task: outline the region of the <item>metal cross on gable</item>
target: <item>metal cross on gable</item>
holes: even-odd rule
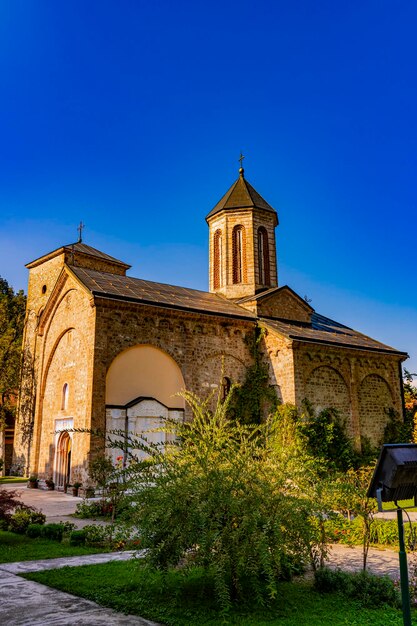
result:
[[[79,233],[78,243],[79,242],[80,244],[82,241],[82,232],[85,227],[85,226],[81,220],[80,223],[77,229]]]
[[[242,153],[242,151],[238,160],[239,162],[240,160],[240,166],[242,169],[243,165],[243,161],[245,157]]]

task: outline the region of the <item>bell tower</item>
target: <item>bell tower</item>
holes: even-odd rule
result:
[[[209,290],[234,300],[253,295],[278,286],[277,271],[275,229],[278,224],[277,212],[263,199],[244,177],[244,170],[241,163],[239,177],[207,216],[206,220],[209,227]]]

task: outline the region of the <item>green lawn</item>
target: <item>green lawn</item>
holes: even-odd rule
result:
[[[400,501],[398,502],[399,506],[403,508],[407,508],[407,510],[416,511],[417,509],[414,505],[414,499],[410,499],[408,500]],[[396,508],[394,503],[392,502],[383,502],[382,505],[383,510],[392,510]]]
[[[28,561],[42,559],[81,555],[106,552],[103,548],[96,548],[81,546],[71,546],[54,541],[42,538],[32,539],[27,536],[4,531],[0,531],[0,563],[5,563],[21,561]]]
[[[102,565],[77,567],[33,573],[25,577],[88,599],[121,612],[138,615],[169,626],[191,626],[218,625],[224,623],[242,626],[385,626],[401,626],[403,622],[401,611],[388,607],[377,609],[363,609],[357,603],[337,594],[319,595],[308,582],[281,583],[277,600],[271,608],[255,609],[250,597],[246,606],[232,611],[227,622],[223,622],[223,617],[214,607],[211,588],[203,588],[198,572],[186,579],[181,572],[168,573],[164,581],[161,574],[148,571],[142,562],[126,562],[114,562]]]
[[[0,477],[0,485],[3,484],[25,483],[28,481],[28,478],[12,476],[7,476],[3,477]]]

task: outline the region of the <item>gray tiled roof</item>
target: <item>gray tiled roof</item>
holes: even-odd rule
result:
[[[213,293],[134,278],[78,267],[71,266],[71,270],[89,291],[94,295],[106,298],[152,305],[166,308],[255,321],[259,318],[254,314],[235,303]],[[259,320],[271,329],[289,338],[303,342],[330,345],[341,347],[401,355],[407,355],[337,322],[313,312],[310,323],[263,317]]]
[[[255,315],[230,301],[213,293],[159,283],[131,277],[121,276],[79,267],[71,267],[72,271],[78,278],[94,295],[116,299],[171,308],[250,320],[257,320]]]
[[[302,342],[309,342],[363,350],[407,355],[405,352],[401,352],[391,347],[381,343],[361,333],[314,312],[311,318],[311,323],[292,321],[280,319],[262,318],[263,323],[287,337],[291,339],[298,340]]]

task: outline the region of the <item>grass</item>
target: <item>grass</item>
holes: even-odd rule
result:
[[[319,595],[308,582],[281,583],[276,601],[269,608],[253,607],[253,598],[248,598],[246,605],[237,607],[230,612],[227,622],[223,621],[223,615],[215,608],[212,592],[212,581],[203,578],[201,570],[195,570],[186,577],[179,571],[163,574],[147,569],[142,562],[130,561],[45,571],[24,575],[29,579],[91,600],[120,612],[138,615],[169,626],[198,626],[226,624],[245,626],[319,626],[327,625],[339,626],[401,626],[403,622],[401,611],[388,607],[376,609],[364,609],[356,602],[337,594]]]
[[[13,476],[7,476],[3,477],[0,477],[0,485],[3,484],[12,484],[23,483],[27,483],[28,479],[28,478]]]
[[[105,552],[106,550],[102,548],[96,548],[81,546],[73,546],[42,538],[32,539],[24,535],[4,531],[0,531],[0,563],[8,563],[12,562],[25,561],[91,554]]]
[[[400,507],[405,508],[406,508],[411,511],[417,511],[417,507],[415,505],[414,499],[408,499],[410,500],[399,501],[398,503]],[[382,502],[382,507],[384,511],[388,510],[392,510],[396,509],[395,504],[392,502]]]

